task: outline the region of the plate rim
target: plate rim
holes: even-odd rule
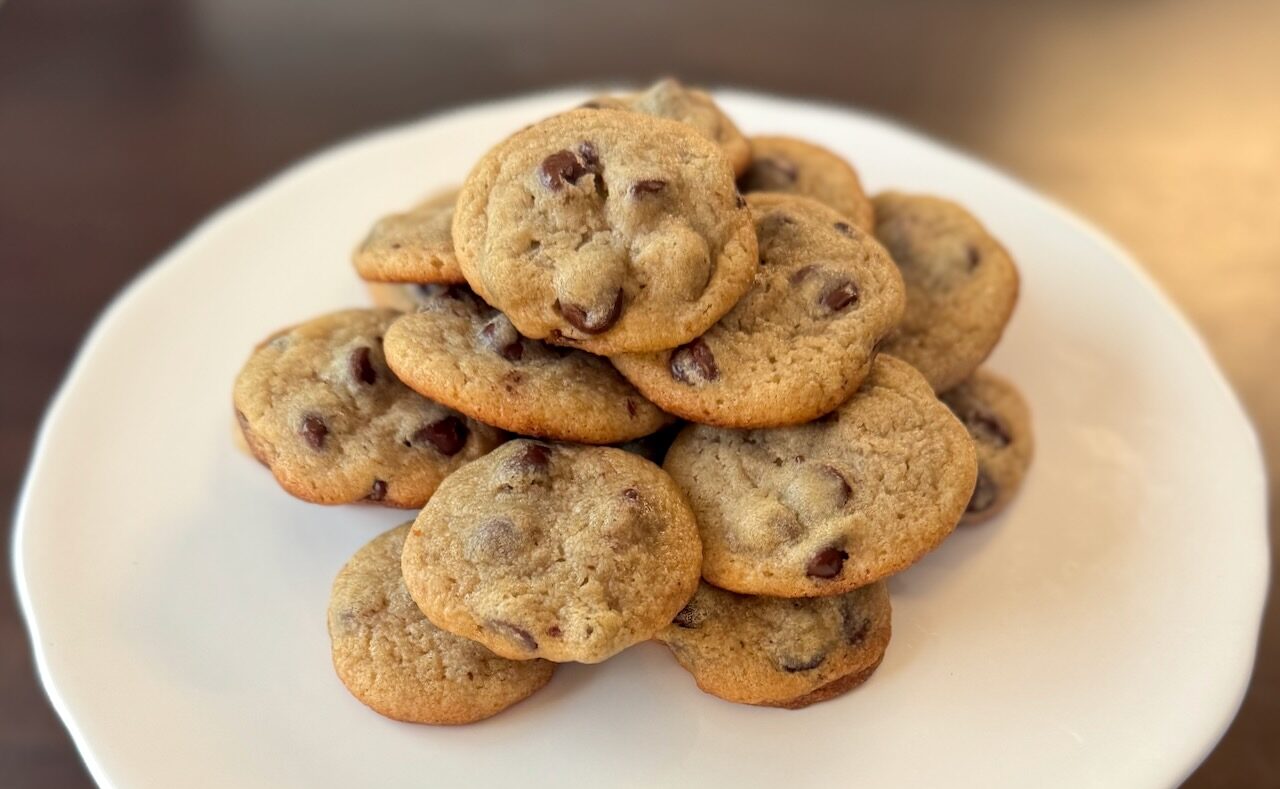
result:
[[[380,127],[366,129],[319,148],[284,166],[207,214],[166,249],[143,266],[101,308],[74,353],[41,416],[14,507],[10,543],[11,571],[19,610],[28,635],[30,653],[41,686],[92,779],[101,787],[115,787],[52,674],[28,584],[24,550],[34,483],[40,469],[47,463],[50,434],[89,358],[134,298],[175,269],[185,252],[236,215],[252,212],[258,202],[302,173],[360,147],[406,133],[424,124],[443,122],[513,104],[539,102],[563,95],[570,101],[589,92],[613,89],[619,84],[583,81],[456,104]],[[1236,579],[1255,601],[1252,615],[1241,619],[1254,625],[1243,633],[1248,663],[1231,698],[1223,698],[1210,726],[1201,726],[1200,746],[1167,760],[1173,769],[1166,770],[1171,786],[1186,780],[1214,750],[1234,720],[1248,692],[1254,671],[1270,583],[1270,539],[1267,516],[1269,506],[1265,458],[1256,427],[1202,334],[1133,253],[1101,229],[1053,197],[998,166],[905,123],[859,107],[824,98],[780,94],[727,85],[713,85],[711,91],[717,97],[788,104],[835,115],[854,116],[895,135],[932,145],[947,155],[1022,192],[1053,217],[1096,244],[1117,261],[1151,293],[1212,374],[1213,382],[1251,450],[1241,461],[1256,479],[1258,522],[1253,525],[1260,534],[1260,560],[1247,579]]]

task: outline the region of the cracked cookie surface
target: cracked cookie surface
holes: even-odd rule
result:
[[[378,220],[353,254],[353,263],[358,275],[366,281],[393,283],[462,283],[464,279],[453,248],[451,228],[459,188],[453,187],[432,196],[407,211],[388,215]]]
[[[512,659],[544,658],[555,661],[599,662],[633,644],[648,639],[671,621],[696,590],[701,559],[697,528],[685,497],[668,475],[652,463],[620,449],[552,444],[517,439],[450,476],[418,517],[406,541],[402,564],[406,586],[430,621]]]
[[[846,160],[826,148],[795,138],[779,136],[758,136],[750,138],[751,164],[739,179],[739,187],[744,193],[765,192],[795,194],[818,200],[842,214],[856,226],[867,232],[874,231],[874,208],[863,189],[858,174]]]
[[[985,360],[1000,338],[1016,303],[1019,287],[1018,270],[1006,251],[967,210],[955,203],[935,197],[889,192],[875,196],[876,234],[901,270],[907,293],[906,311],[899,328],[882,349],[917,367],[939,393],[959,384]]]
[[[436,297],[424,296],[417,312],[404,315],[392,324],[385,338],[386,360],[400,380],[419,393],[481,421],[517,433],[546,438],[596,444],[623,442],[649,435],[673,419],[647,400],[604,358],[571,348],[557,347],[521,336],[507,318],[458,285]]]
[[[794,597],[835,595],[873,582],[906,568],[940,543],[956,526],[974,489],[977,467],[974,445],[964,427],[937,398],[921,375],[902,361],[880,353],[859,390],[844,404],[817,422],[790,427],[745,431],[694,425],[684,428],[668,452],[663,465],[689,497],[697,518],[704,549],[703,577],[714,585],[741,593]]]
[[[504,438],[501,432],[418,395],[395,378],[386,365],[382,347],[384,334],[399,314],[391,309],[337,311],[274,334],[254,351],[235,380],[233,402],[245,439],[256,458],[268,466],[282,487],[297,497],[317,503],[336,504],[365,500],[395,507],[420,508],[447,474],[498,445]]]
[[[334,669],[342,682],[356,698],[380,714],[400,721],[435,724],[464,724],[487,718],[528,697],[551,679],[555,664],[540,660],[514,661],[501,658],[478,644],[435,627],[423,615],[409,595],[401,576],[401,549],[411,526],[409,522],[377,537],[356,552],[338,574],[332,586],[327,616]]]
[[[485,301],[504,312],[522,335],[603,354],[669,349],[694,338],[715,323],[749,288],[757,266],[756,241],[749,213],[734,184],[732,170],[718,149],[684,124],[628,111],[580,109],[555,116],[510,136],[482,158],[465,182],[454,217],[453,238],[465,278]]]
[[[670,625],[657,635],[705,692],[733,702],[796,709],[840,695],[865,681],[881,662],[891,637],[891,611],[888,590],[882,581],[840,595],[816,598],[787,598],[741,595],[703,583]]]
[[[761,264],[752,289],[722,318],[703,335],[675,349],[653,353],[613,355],[612,361],[643,394],[667,411],[700,423],[732,427],[769,427],[806,422],[837,407],[851,395],[869,371],[877,343],[895,327],[903,313],[904,287],[896,266],[878,242],[834,210],[811,199],[790,195],[760,193],[747,196],[756,230]]]
[[[965,525],[977,524],[994,517],[1013,499],[1021,485],[1032,459],[1034,448],[1030,411],[1025,400],[1013,384],[999,375],[981,368],[959,385],[939,396],[967,428],[976,445],[978,462],[977,482],[961,523]]]

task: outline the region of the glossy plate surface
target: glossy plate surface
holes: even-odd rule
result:
[[[210,218],[121,295],[93,330],[46,418],[18,510],[13,559],[43,681],[99,783],[113,787],[193,787],[829,785],[833,775],[848,775],[861,787],[1173,786],[1208,752],[1235,713],[1251,669],[1267,578],[1264,478],[1256,436],[1201,341],[1131,259],[1094,230],[1002,173],[903,129],[853,111],[734,92],[720,93],[724,106],[748,133],[788,133],[812,139],[851,158],[871,191],[891,187],[932,192],[962,200],[1005,242],[1022,268],[1022,301],[991,365],[1021,386],[1034,411],[1038,455],[1022,495],[998,521],[962,532],[892,583],[895,633],[884,663],[865,687],[799,712],[735,706],[701,694],[660,645],[643,644],[600,666],[565,666],[543,692],[488,722],[461,728],[421,727],[384,720],[351,698],[331,671],[325,612],[331,579],[357,546],[412,515],[368,507],[321,508],[291,499],[230,441],[230,384],[252,345],[272,330],[321,312],[368,301],[347,260],[374,218],[465,176],[473,160],[504,135],[587,96],[570,90],[475,107],[364,137],[307,160]]]

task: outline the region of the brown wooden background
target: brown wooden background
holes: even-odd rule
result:
[[[352,134],[444,107],[566,82],[649,78],[669,73],[694,81],[821,97],[890,114],[1002,165],[1096,221],[1134,251],[1204,332],[1255,419],[1274,465],[1280,461],[1280,399],[1274,392],[1280,360],[1280,3],[1227,1],[1035,2],[792,2],[649,0],[613,5],[575,2],[208,0],[13,0],[0,6],[0,498],[11,509],[41,412],[91,320],[118,289],[208,212],[302,155]],[[85,786],[89,780],[32,675],[25,636],[7,583],[0,594],[0,781],[7,786]],[[1251,694],[1231,732],[1188,786],[1280,787],[1280,616],[1272,606]]]

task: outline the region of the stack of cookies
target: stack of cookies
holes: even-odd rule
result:
[[[542,687],[559,661],[600,662],[643,640],[661,640],[704,691],[734,702],[796,708],[837,696],[863,682],[878,667],[891,637],[887,579],[938,546],[959,523],[988,519],[1015,495],[1031,457],[1028,408],[1011,384],[979,367],[998,341],[1016,301],[1019,275],[1004,248],[961,206],[938,198],[891,193],[868,199],[851,165],[818,145],[783,137],[746,138],[705,93],[665,80],[638,94],[602,97],[520,130],[484,155],[463,184],[377,222],[353,257],[380,306],[333,313],[274,334],[256,348],[235,384],[235,409],[247,445],[289,493],[317,504],[365,502],[421,510],[415,519],[369,542],[338,574],[330,601],[329,624],[336,673],[356,697],[384,715],[418,723],[463,723],[489,717]]]

